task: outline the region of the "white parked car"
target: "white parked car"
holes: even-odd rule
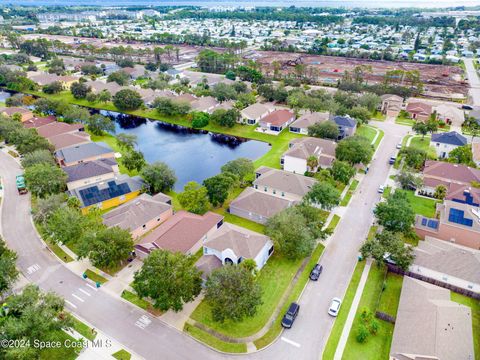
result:
[[[400,143],[398,143],[396,147],[397,149],[401,149],[402,148],[402,144]]]
[[[384,194],[385,187],[384,185],[380,185],[378,189],[378,193],[382,194],[383,192]]]
[[[341,300],[338,298],[333,298],[330,306],[328,310],[328,314],[335,317],[337,316],[341,305]]]

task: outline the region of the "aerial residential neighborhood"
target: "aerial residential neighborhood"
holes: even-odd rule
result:
[[[480,3],[419,0],[416,4],[318,2],[253,4],[196,1],[95,3],[88,1],[57,3],[21,0],[16,4],[0,4],[0,315],[1,359],[265,359],[480,360]]]

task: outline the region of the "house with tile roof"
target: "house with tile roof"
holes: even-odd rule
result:
[[[327,112],[313,112],[307,111],[292,123],[289,127],[289,131],[295,133],[303,134],[304,135],[308,135],[308,128],[313,125],[327,121],[330,119],[330,114]]]
[[[173,213],[171,202],[171,198],[164,194],[160,193],[153,196],[145,193],[124,204],[117,207],[102,215],[103,222],[106,226],[111,227],[117,226],[130,232],[133,239],[138,239],[171,217]]]
[[[381,106],[380,110],[382,114],[384,114],[389,117],[397,117],[402,109],[403,103],[403,98],[399,96],[390,94],[386,94],[381,96]]]
[[[412,119],[416,120],[425,121],[429,119],[433,112],[433,110],[432,106],[426,103],[416,101],[412,101],[407,104],[406,111]]]
[[[281,162],[284,170],[287,171],[299,174],[304,174],[307,172],[315,172],[319,169],[330,168],[335,158],[335,151],[337,144],[335,141],[324,139],[309,137],[293,139],[289,144],[289,149],[282,155]],[[312,159],[316,159],[312,168]]]
[[[26,128],[38,128],[45,125],[52,123],[56,121],[56,117],[51,115],[52,116],[42,117],[34,117],[28,120],[24,121],[22,125]]]
[[[439,158],[443,159],[448,157],[451,151],[460,146],[463,146],[467,144],[467,138],[455,131],[449,132],[443,132],[432,134],[431,139],[431,144],[435,149],[436,153]]]
[[[61,150],[65,148],[70,147],[77,145],[84,144],[91,142],[90,136],[87,132],[83,132],[69,133],[61,134],[48,138],[48,140],[54,147],[55,151]]]
[[[295,115],[292,111],[285,109],[275,110],[267,115],[260,119],[259,124],[262,131],[268,132],[272,134],[278,135],[281,131],[289,126],[295,119]]]
[[[67,175],[67,186],[68,190],[71,190],[91,184],[114,179],[119,173],[118,163],[113,159],[102,159],[79,163],[75,165],[64,167],[62,169]]]
[[[466,359],[474,359],[474,351],[472,327],[472,308],[452,301],[449,290],[405,276],[403,282],[390,351],[390,359],[394,360],[433,359],[451,360]]]
[[[139,240],[135,247],[137,254],[141,257],[145,257],[152,251],[158,249],[168,250],[174,252],[179,252],[190,255],[195,254],[202,246],[204,242],[208,240],[223,223],[223,216],[212,212],[208,212],[203,215],[198,215],[182,210],[177,212],[145,236]]]

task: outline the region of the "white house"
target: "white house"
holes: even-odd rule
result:
[[[439,158],[447,158],[452,150],[456,148],[467,144],[467,140],[464,136],[454,131],[444,133],[440,133],[432,134],[431,141],[431,145],[433,145],[435,149],[436,153]]]
[[[273,243],[269,237],[229,223],[224,223],[209,239],[204,242],[203,247],[203,252],[204,256],[215,256],[223,265],[228,264],[239,264],[246,259],[253,259],[257,265],[257,269],[261,269],[266,263],[273,252]]]
[[[241,116],[241,122],[245,123],[249,125],[254,125],[258,123],[262,119],[273,111],[274,111],[274,107],[270,104],[255,103],[247,107],[240,112]]]
[[[315,172],[320,168],[330,168],[335,158],[335,150],[337,145],[335,141],[309,137],[293,139],[289,144],[289,148],[283,155],[281,162],[285,171],[287,171],[299,174],[303,174],[308,171],[311,172]],[[309,161],[314,159],[317,161]]]

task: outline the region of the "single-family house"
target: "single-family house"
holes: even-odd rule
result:
[[[457,106],[453,105],[442,104],[434,107],[433,106],[433,110],[436,114],[437,119],[446,123],[446,124],[450,124],[456,126],[461,127],[465,119],[465,115],[463,111]]]
[[[303,134],[304,135],[308,135],[308,128],[313,125],[327,121],[330,119],[330,114],[327,112],[312,112],[308,111],[302,115],[289,126],[289,131],[295,133]]]
[[[290,199],[296,201],[301,201],[304,196],[310,191],[312,187],[317,181],[313,178],[277,169],[270,168],[265,166],[262,166],[256,170],[256,178],[253,182],[253,188],[273,196]]]
[[[453,286],[468,291],[480,294],[480,251],[444,241],[428,236],[426,236],[424,241],[420,241],[417,247],[413,248],[415,257],[413,264],[409,267],[409,271],[429,280],[436,283],[442,283]]]
[[[274,249],[273,244],[269,237],[229,223],[224,223],[209,239],[204,242],[203,247],[203,257],[215,256],[223,265],[236,265],[247,259],[252,259],[256,262],[257,269],[261,269],[265,265],[269,258],[273,253]]]
[[[259,123],[263,131],[273,132],[274,134],[278,134],[290,124],[295,120],[295,115],[292,111],[285,109],[277,110],[272,112],[260,119]]]
[[[103,91],[107,91],[109,92],[111,96],[113,96],[118,92],[124,88],[124,87],[115,82],[102,82],[97,80],[95,81],[87,81],[85,84],[91,88],[92,93],[97,94]]]
[[[71,190],[91,184],[114,179],[119,173],[118,163],[112,159],[102,159],[79,163],[75,165],[64,167],[62,169],[67,175],[67,186],[68,190]]]
[[[384,114],[388,117],[392,117],[396,118],[399,114],[402,109],[403,103],[403,98],[399,96],[390,94],[386,94],[382,96],[381,97],[381,110],[382,114]]]
[[[452,200],[445,200],[443,204],[437,204],[436,214],[435,218],[429,218],[419,215],[416,216],[415,223],[415,230],[418,235],[423,238],[429,236],[475,249],[480,249],[480,208],[478,203],[475,204],[467,203],[472,201],[467,193],[464,202]]]
[[[0,109],[0,114],[10,117],[17,113],[21,115],[21,122],[25,122],[34,118],[34,116],[33,112],[25,108],[17,107],[6,107]]]
[[[429,359],[455,360],[462,359],[474,359],[474,350],[472,328],[472,308],[452,301],[449,290],[422,281],[405,276],[403,282],[390,351],[390,359],[394,360]]]
[[[59,150],[60,151],[55,152],[55,156],[60,166],[69,166],[84,162],[102,159],[108,159],[106,158],[114,159],[115,155],[114,151],[106,144],[101,142],[90,142],[83,144],[77,145]]]
[[[431,139],[431,144],[435,149],[436,153],[439,158],[443,159],[448,157],[451,151],[458,147],[463,146],[467,144],[467,138],[455,131],[449,132],[443,132],[432,134]]]
[[[198,215],[181,210],[177,212],[145,236],[139,240],[135,247],[137,254],[141,257],[145,257],[152,251],[158,249],[168,250],[174,252],[181,252],[188,255],[194,254],[202,247],[203,243],[209,239],[223,223],[223,216],[212,212],[208,212],[203,215]]]
[[[219,104],[215,98],[211,96],[203,96],[196,99],[190,103],[192,110],[201,112],[212,113]]]
[[[431,105],[422,102],[414,101],[415,102],[410,102],[407,104],[406,111],[412,119],[416,120],[425,121],[429,119],[432,114],[433,110]]]
[[[230,204],[228,211],[232,214],[264,225],[268,219],[276,214],[289,207],[299,203],[299,200],[295,200],[283,197],[273,196],[270,194],[254,188],[248,187],[235,199]]]
[[[43,137],[48,139],[56,136],[62,134],[67,134],[67,133],[71,134],[81,132],[85,130],[84,125],[79,123],[70,124],[63,122],[54,122],[38,127],[37,130],[38,134]]]
[[[144,184],[140,177],[130,177],[126,175],[120,175],[113,179],[94,183],[68,191],[69,195],[77,197],[80,201],[82,210],[82,213],[87,214],[90,208],[96,207],[103,210],[120,205],[137,197],[143,188]]]
[[[133,239],[137,239],[150,231],[157,226],[165,221],[173,215],[173,212],[170,197],[162,193],[152,196],[145,193],[132,200],[108,212],[102,216],[104,224],[109,227],[117,226],[130,232]]]
[[[240,112],[241,116],[241,122],[245,123],[249,125],[254,125],[256,124],[275,109],[273,105],[268,103],[264,104],[260,103],[256,103],[247,107]]]
[[[57,151],[69,147],[77,145],[89,143],[91,141],[90,136],[87,132],[81,131],[82,132],[71,133],[67,133],[61,134],[48,138],[48,140],[54,147],[55,151]]]
[[[281,161],[284,170],[287,171],[299,174],[304,174],[307,172],[315,172],[320,168],[330,168],[335,158],[335,151],[337,144],[335,141],[324,139],[309,137],[293,139],[289,144],[289,148],[283,155]]]
[[[480,182],[480,170],[469,167],[465,165],[430,160],[426,160],[423,172],[423,186],[422,190],[428,194],[433,194],[437,186],[442,185],[447,188],[447,195],[452,185],[465,185],[470,186],[474,182]]]
[[[347,115],[345,116],[335,116],[332,120],[336,123],[339,130],[339,135],[338,140],[354,135],[357,127],[357,121]]]
[[[472,144],[472,158],[476,166],[480,167],[480,142],[475,142],[475,140]]]
[[[22,125],[26,128],[38,128],[45,125],[52,123],[56,121],[56,117],[51,115],[52,116],[42,117],[34,117],[28,120],[24,121]]]

